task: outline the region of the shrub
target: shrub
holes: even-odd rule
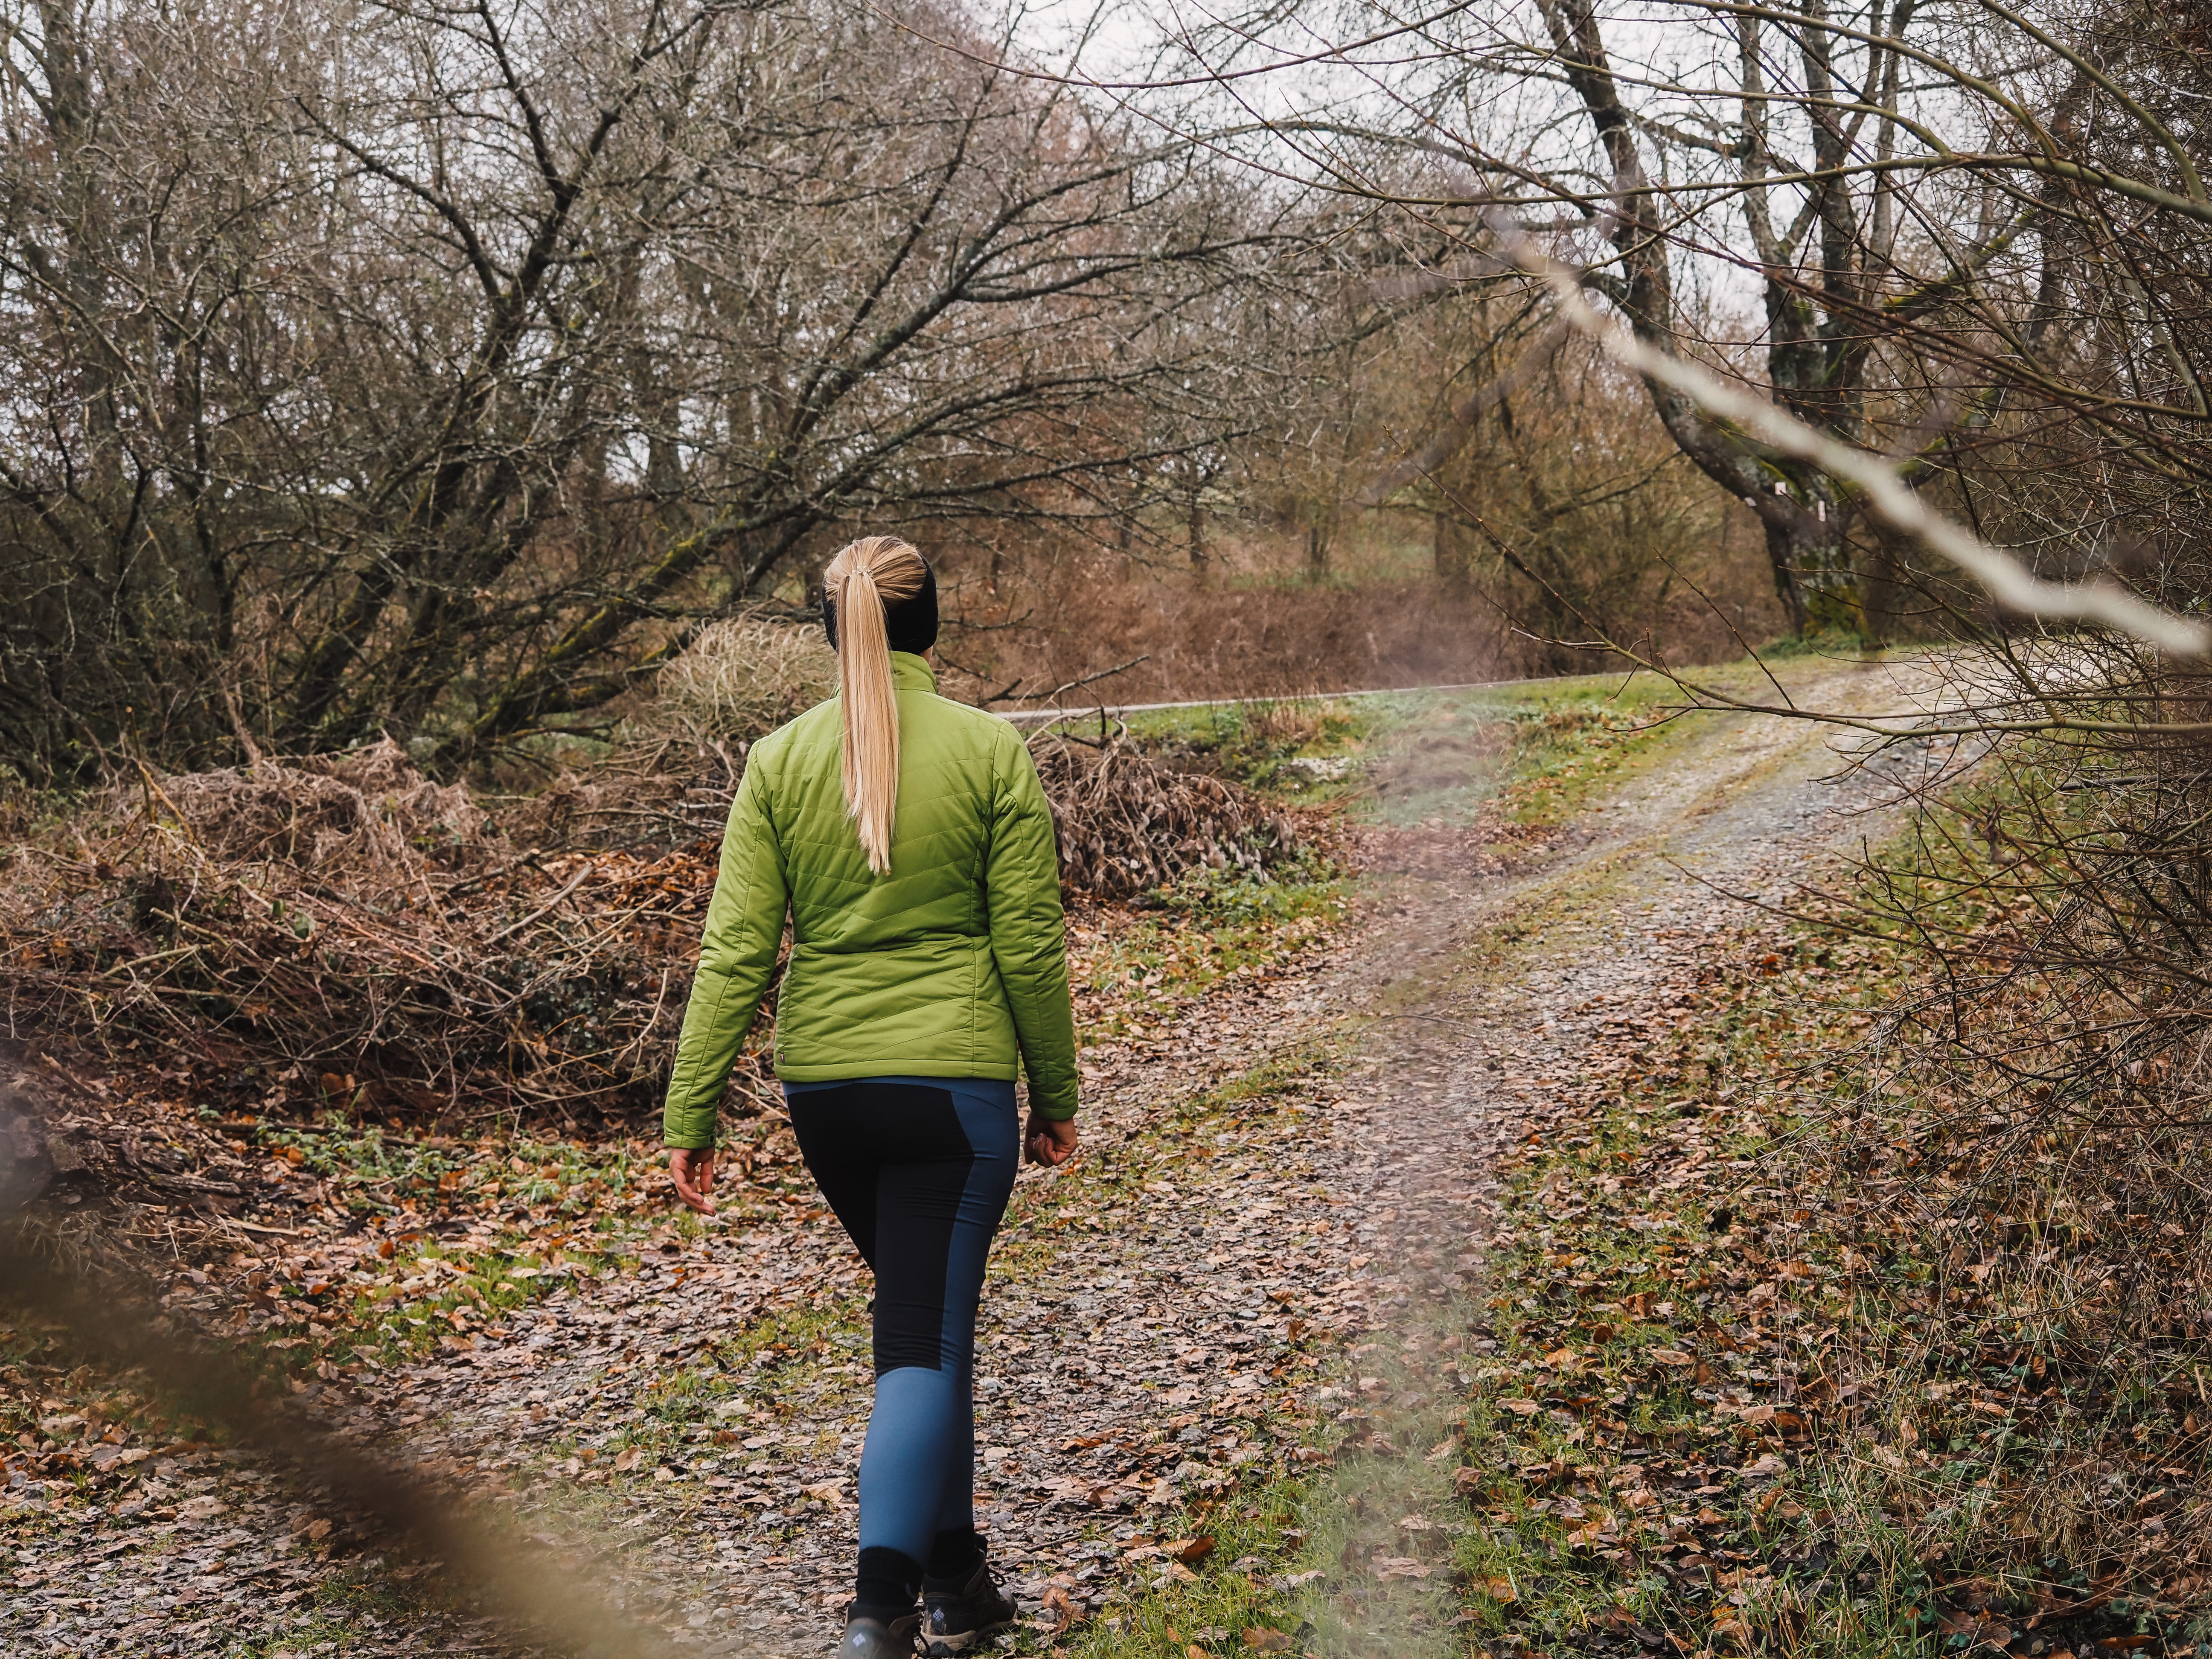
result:
[[[714,624],[659,673],[652,702],[624,725],[623,735],[629,747],[653,754],[679,744],[703,759],[732,744],[741,749],[832,694],[836,689],[836,658],[817,627],[756,617],[741,617]]]

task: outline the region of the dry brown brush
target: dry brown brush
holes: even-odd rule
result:
[[[114,1063],[158,1061],[246,1106],[326,1096],[329,1104],[486,1118],[503,1112],[622,1110],[649,1097],[683,1007],[684,974],[714,872],[711,848],[640,853],[535,853],[514,847],[460,787],[428,785],[387,744],[348,763],[275,763],[164,779],[154,774],[72,816],[70,851],[51,842],[17,846],[0,903],[8,1032],[18,1040],[76,1040]]]
[[[1187,872],[1200,868],[1264,872],[1297,855],[1303,841],[1292,820],[1249,790],[1215,775],[1173,769],[1150,757],[1122,734],[1096,742],[1049,732],[1030,744],[1051,806],[1058,839],[1063,884],[1076,891],[1107,899],[1124,899],[1170,884]]]
[[[0,893],[0,1030],[15,1041],[71,1047],[112,1067],[155,1066],[189,1078],[202,1097],[245,1111],[313,1106],[466,1121],[629,1115],[656,1105],[681,1018],[718,860],[714,837],[732,782],[680,771],[658,805],[652,792],[672,775],[564,778],[540,794],[489,813],[465,786],[429,783],[390,742],[346,756],[165,776],[151,769],[72,804],[67,816],[9,849]],[[1050,735],[1037,744],[1071,891],[1115,900],[1168,884],[1195,867],[1263,869],[1303,845],[1292,823],[1232,783],[1166,769],[1119,738],[1101,749]],[[680,838],[610,849],[626,818]],[[767,1091],[766,1070],[752,1059],[738,1079],[741,1095]]]
[[[1838,1449],[1839,1526],[1861,1544],[1899,1551],[1942,1580],[1989,1579],[1984,1601],[2002,1594],[2093,1595],[2171,1619],[2212,1603],[2212,707],[2205,683],[2124,646],[2080,640],[2039,648],[2016,641],[1998,672],[1984,655],[1952,663],[1943,700],[1979,732],[1930,774],[1907,837],[1866,865],[1844,919],[1911,945],[1912,973],[1862,1053],[1848,1096],[1796,1163],[1801,1181],[1857,1201],[1859,1311],[1833,1356],[1837,1376],[1877,1406]]]

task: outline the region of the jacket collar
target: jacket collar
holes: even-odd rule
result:
[[[919,654],[894,651],[889,653],[894,685],[896,690],[921,690],[934,693],[937,690],[937,678],[929,665]]]

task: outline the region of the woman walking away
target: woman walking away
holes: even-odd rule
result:
[[[1058,1165],[1076,1149],[1077,1068],[1053,825],[1031,759],[1009,722],[938,696],[928,656],[938,630],[935,578],[918,551],[896,538],[871,536],[843,548],[825,574],[824,625],[838,653],[841,692],[754,745],[734,799],[665,1110],[675,1189],[687,1206],[711,1213],[717,1107],[776,961],[787,911],[793,939],[775,1018],[775,1059],[801,1152],[824,1196],[874,1273],[874,1402],[859,1472],[859,1563],[839,1655],[852,1659],[959,1653],[1015,1617],[974,1528],[973,1338],[986,1258],[1013,1185],[1021,1146],[1014,1091],[1018,1061],[1030,1082],[1026,1150],[1032,1162]]]

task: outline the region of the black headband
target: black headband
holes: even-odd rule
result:
[[[923,584],[911,598],[885,605],[885,623],[889,649],[920,655],[935,645],[939,631],[938,596],[933,570],[925,559]],[[834,596],[825,589],[823,600],[823,620],[826,635],[833,650],[837,645],[837,624]]]

